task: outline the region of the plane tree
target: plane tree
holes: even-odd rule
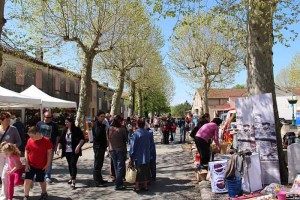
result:
[[[16,10],[16,17],[25,24],[30,27],[27,31],[31,38],[37,41],[42,39],[44,44],[55,45],[65,43],[73,43],[77,49],[68,49],[76,54],[78,48],[80,52],[79,54],[81,61],[81,76],[79,98],[79,103],[76,121],[80,126],[83,126],[83,121],[89,107],[89,103],[91,87],[92,71],[95,57],[105,52],[110,51],[116,47],[124,31],[122,24],[127,16],[127,8],[130,2],[125,0],[96,0],[92,1],[86,0],[70,0],[66,1],[60,0],[29,0],[21,2],[21,11]]]

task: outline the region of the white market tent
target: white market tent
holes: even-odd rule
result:
[[[77,103],[72,101],[68,101],[53,97],[45,93],[33,85],[31,85],[31,86],[19,94],[34,98],[37,98],[41,100],[42,104],[42,108],[64,108],[75,108],[77,107]]]
[[[21,94],[7,89],[0,86],[0,107],[10,108],[11,107],[19,107],[17,108],[25,107],[23,108],[30,107],[40,107],[42,103],[40,98],[32,97]]]

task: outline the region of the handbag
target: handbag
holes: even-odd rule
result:
[[[133,168],[128,167],[126,171],[126,177],[125,175],[126,182],[131,183],[132,183],[132,184],[136,182],[137,171],[136,169],[132,167]]]

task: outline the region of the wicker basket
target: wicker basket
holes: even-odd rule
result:
[[[219,153],[220,151],[218,149],[216,144],[211,144],[211,152],[215,153]]]

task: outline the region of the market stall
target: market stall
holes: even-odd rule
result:
[[[41,117],[43,117],[42,110],[43,112],[43,108],[75,108],[77,107],[77,103],[73,101],[68,101],[53,97],[45,93],[33,85],[31,85],[31,86],[19,94],[24,95],[34,98],[38,98],[41,99]]]
[[[24,94],[22,94],[9,90],[0,86],[0,107],[4,108],[17,107],[19,108],[24,107],[24,108],[29,107],[39,107],[42,103],[40,98],[32,97],[33,96],[28,96]]]
[[[206,179],[211,181],[211,188],[213,193],[221,193],[228,192],[230,199],[255,199],[260,200],[293,197],[299,197],[300,190],[299,183],[300,176],[296,174],[300,174],[299,163],[299,158],[298,154],[300,145],[296,144],[289,145],[288,149],[289,163],[289,182],[295,184],[291,190],[280,184],[279,162],[273,105],[272,94],[262,94],[241,98],[237,98],[235,103],[236,109],[236,121],[233,128],[228,121],[226,128],[228,135],[233,134],[232,140],[227,140],[228,147],[227,150],[214,155],[213,160],[209,164],[209,174]],[[214,151],[213,144],[212,145],[212,151]]]

